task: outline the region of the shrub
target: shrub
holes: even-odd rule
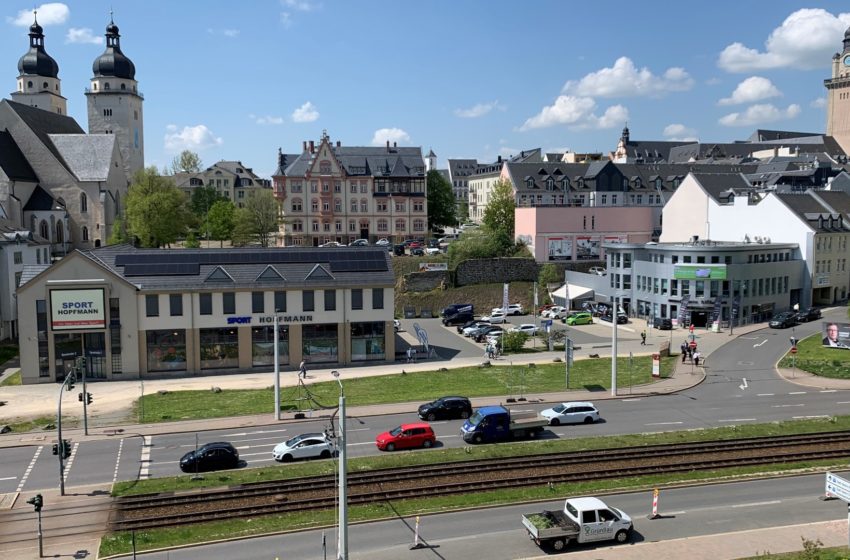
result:
[[[507,332],[502,335],[502,343],[503,351],[508,352],[517,352],[521,350],[528,339],[528,333],[517,331]]]

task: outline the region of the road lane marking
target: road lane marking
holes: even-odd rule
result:
[[[756,418],[737,418],[735,419],[729,419],[719,420],[719,422],[739,422],[756,421]]]
[[[675,422],[669,422],[649,423],[644,425],[647,426],[651,426],[670,425],[676,425],[683,424],[683,422],[679,421]]]
[[[755,396],[775,396],[775,394],[773,393],[760,393]]]
[[[831,416],[827,415],[811,415],[807,416],[793,416],[792,419],[810,419],[827,418],[831,418]]]
[[[228,434],[224,434],[222,437],[230,438],[235,437],[239,437],[249,435],[269,433],[275,433],[284,432],[288,430],[284,428],[285,429],[267,430],[259,430],[251,432],[245,432]]]
[[[798,391],[796,392],[790,392],[787,394],[791,395],[795,395],[806,394],[806,391]]]
[[[25,471],[17,488],[16,492],[21,492],[38,458],[44,447],[39,446],[36,451],[33,457]]]
[[[748,387],[747,380],[746,378],[742,378],[742,385],[739,386],[741,390],[747,389]]]
[[[850,404],[850,401],[840,401],[835,404]]]
[[[782,503],[780,500],[775,500],[771,501],[767,501],[750,503],[739,504],[735,504],[730,507],[734,508],[757,507],[762,506],[779,504]]]
[[[638,402],[642,400],[641,398],[630,398],[626,399],[623,399],[622,402]]]
[[[72,443],[72,450],[68,462],[64,465],[65,469],[63,473],[64,480],[67,482],[68,478],[68,474],[77,455],[77,452],[80,446],[80,443]]]
[[[772,405],[773,408],[778,408],[797,407],[802,407],[806,405],[804,404],[786,404],[782,405]]]
[[[121,456],[123,448],[124,438],[119,441],[119,447],[117,452],[115,465],[112,483],[113,485],[116,483],[118,475]]]
[[[151,436],[143,436],[143,445],[140,459],[139,480],[145,480],[149,478],[150,457],[152,445],[152,440]]]
[[[0,481],[11,480],[17,479],[19,477],[15,476],[11,476],[13,477],[4,477],[0,478]]]
[[[818,392],[823,393],[832,393],[836,392],[836,390],[832,390],[826,389],[828,390],[821,390]]]
[[[754,344],[753,347],[756,348],[761,346],[767,342],[767,340],[766,339],[761,342],[757,344]]]

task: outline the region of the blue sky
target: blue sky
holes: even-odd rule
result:
[[[346,145],[383,144],[386,139],[435,151],[443,168],[447,157],[491,160],[533,147],[607,152],[614,149],[625,120],[635,140],[696,138],[707,142],[747,138],[755,128],[825,131],[824,79],[829,77],[831,55],[840,49],[844,30],[850,27],[850,9],[846,2],[709,2],[674,4],[667,2],[465,1],[221,0],[71,1],[38,5],[47,52],[57,60],[69,114],[87,128],[84,89],[88,87],[92,62],[104,49],[103,36],[111,8],[120,31],[123,52],[135,62],[140,91],[145,95],[145,163],[162,169],[182,148],[197,151],[206,165],[221,159],[237,159],[266,177],[274,170],[278,146],[288,153],[300,152],[302,140],[319,139],[323,130]],[[3,1],[0,68],[6,71],[7,92],[14,91],[18,58],[27,51],[33,4]]]

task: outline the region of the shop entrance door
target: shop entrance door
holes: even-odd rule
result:
[[[106,379],[105,364],[106,357],[105,344],[105,337],[104,333],[96,332],[94,333],[86,333],[84,337],[84,347],[87,358],[87,369],[86,374],[88,378]]]
[[[695,327],[706,327],[708,320],[708,311],[700,311],[692,310],[691,313],[691,324]]]

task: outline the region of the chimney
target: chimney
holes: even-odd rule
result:
[[[397,142],[393,142],[393,146],[394,148],[397,147]]]
[[[337,139],[336,145],[338,148],[341,147],[341,142],[338,140]]]
[[[315,141],[311,140],[309,142],[309,149],[310,153],[314,153],[315,149],[314,142]]]
[[[305,152],[307,151],[307,141],[305,140],[302,145],[303,146],[302,151]]]
[[[501,163],[502,161],[502,157],[503,156],[499,155],[497,161],[497,163]]]
[[[284,160],[282,152],[282,150],[279,146],[278,157],[278,165],[279,167],[283,165]]]
[[[388,151],[390,147],[390,142],[388,139],[386,142],[386,147]]]

